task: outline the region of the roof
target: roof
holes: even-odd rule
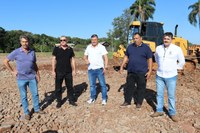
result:
[[[109,43],[105,41],[106,42],[98,42],[101,44],[106,47],[110,45]]]
[[[74,43],[67,43],[67,45],[73,48],[75,45]],[[60,43],[54,45],[57,47],[60,46]]]

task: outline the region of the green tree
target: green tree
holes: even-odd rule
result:
[[[189,6],[188,9],[191,9],[191,11],[188,16],[188,21],[189,19],[190,24],[194,25],[196,28],[197,22],[199,26],[199,30],[200,28],[200,0],[197,0],[199,1]]]
[[[153,19],[153,15],[155,11],[155,7],[156,5],[155,0],[137,0],[131,5],[130,9],[131,11],[131,15],[133,15],[134,20],[145,21],[149,19],[149,18]]]
[[[5,46],[4,40],[6,32],[5,29],[4,30],[1,26],[0,28],[0,53],[3,52],[4,52]]]
[[[54,38],[56,37],[49,36],[45,34],[33,34],[30,32],[20,30],[16,30],[6,31],[2,28],[0,26],[0,52],[10,52],[15,49],[19,47],[20,47],[19,38],[19,36],[25,34],[29,36],[30,40],[30,45],[32,49],[33,47],[36,51],[41,52],[50,52],[52,51],[55,44],[59,43],[59,38]],[[69,37],[67,38],[69,39],[68,43],[72,43],[82,45],[80,46],[85,48],[90,42],[90,39],[83,39],[76,37],[73,38]],[[104,38],[103,40],[105,40]]]
[[[31,38],[32,34],[32,33],[20,30],[14,30],[10,31],[7,31],[5,35],[4,40],[5,47],[4,52],[10,52],[15,49],[19,47],[20,47],[19,39],[20,35],[26,34],[27,35],[30,37],[30,42],[32,45],[33,39]]]
[[[117,45],[116,48],[120,43],[127,44],[128,42],[129,30],[129,26],[131,22],[132,18],[130,9],[125,9],[123,12],[123,13],[120,17],[114,18],[113,23],[112,21],[113,29],[114,30],[110,30],[107,34],[107,35],[110,39],[111,44],[113,47],[113,44],[111,43],[116,43],[116,45]],[[117,42],[118,42],[117,44],[115,40],[119,40]]]

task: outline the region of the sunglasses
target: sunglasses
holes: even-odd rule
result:
[[[65,41],[66,42],[68,40],[64,39],[62,40],[60,40],[60,42]]]

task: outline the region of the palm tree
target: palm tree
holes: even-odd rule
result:
[[[189,19],[190,24],[194,25],[196,27],[198,21],[198,24],[200,29],[200,0],[197,0],[199,1],[189,6],[188,9],[192,9],[188,16],[188,21]],[[198,17],[198,20],[197,19]]]
[[[154,7],[156,6],[155,1],[156,0],[136,0],[132,5],[130,8],[131,12],[131,15],[133,15],[135,21],[136,20],[145,21],[149,19],[149,18],[153,19],[153,16],[155,9]]]

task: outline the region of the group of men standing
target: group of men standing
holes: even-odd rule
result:
[[[155,113],[150,116],[152,117],[163,116],[164,96],[164,89],[167,88],[168,97],[169,113],[172,120],[176,122],[177,121],[175,103],[175,95],[177,76],[177,69],[182,69],[184,65],[185,61],[182,51],[179,47],[171,43],[173,38],[173,34],[169,32],[164,34],[163,40],[164,44],[156,47],[155,58],[158,64],[158,68],[156,76],[157,102],[157,108]],[[153,54],[149,46],[142,42],[142,37],[139,33],[135,33],[133,36],[134,43],[130,44],[127,48],[123,62],[120,68],[120,74],[123,70],[123,68],[127,63],[127,71],[126,86],[124,90],[124,103],[120,106],[123,107],[130,105],[134,94],[135,94],[135,98],[136,108],[141,108],[145,94],[146,84],[147,80],[150,78],[152,71],[152,60]],[[32,97],[34,112],[43,114],[44,113],[39,107],[38,89],[37,84],[40,79],[39,71],[37,66],[35,52],[29,48],[29,39],[26,35],[22,35],[20,38],[21,47],[10,53],[4,61],[5,65],[17,79],[18,86],[20,93],[21,102],[24,110],[25,118],[29,120],[31,117],[28,107],[27,94],[27,87],[29,87]],[[60,46],[54,48],[52,55],[52,74],[55,79],[55,94],[57,101],[56,107],[59,108],[62,106],[62,84],[64,79],[67,89],[67,93],[70,105],[77,106],[73,86],[73,78],[76,74],[75,59],[75,55],[73,49],[67,45],[67,38],[64,36],[60,36]],[[97,96],[96,91],[96,80],[98,80],[101,87],[102,99],[102,105],[106,105],[107,101],[107,90],[105,78],[105,75],[108,68],[108,60],[106,48],[98,42],[98,36],[94,33],[91,37],[91,44],[87,46],[84,55],[84,59],[88,67],[88,76],[90,84],[90,97],[87,102],[91,104],[95,102]],[[16,70],[10,66],[9,62],[16,60]]]
[[[181,48],[173,44],[172,45],[173,34],[170,32],[166,32],[163,37],[163,44],[156,47],[156,50],[154,56],[157,63],[158,67],[156,74],[156,88],[157,94],[156,98],[157,102],[156,112],[151,115],[151,117],[156,117],[164,115],[163,109],[164,105],[164,90],[166,86],[168,97],[168,111],[170,118],[175,122],[179,121],[176,115],[176,105],[175,107],[176,98],[175,94],[176,90],[177,76],[178,74],[177,69],[183,69],[185,63],[185,59]],[[123,70],[124,65],[128,63],[127,70],[128,71],[126,83],[127,84],[124,91],[124,103],[120,106],[126,106],[130,105],[134,92],[135,94],[135,98],[136,108],[141,108],[142,103],[145,95],[146,81],[149,79],[152,72],[152,59],[153,55],[151,49],[147,45],[142,42],[142,38],[139,33],[135,33],[133,37],[134,43],[129,45],[126,51],[124,59],[119,71]]]

